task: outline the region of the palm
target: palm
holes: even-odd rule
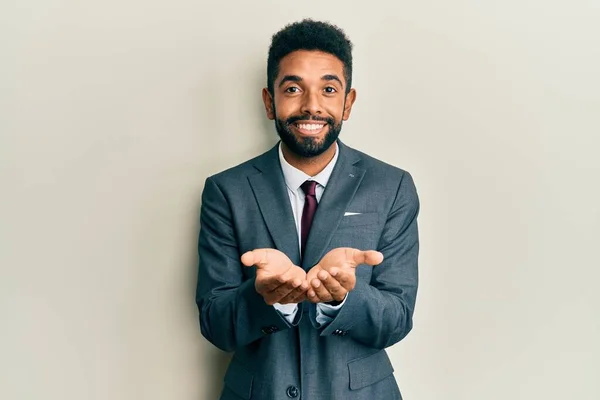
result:
[[[283,304],[296,303],[303,301],[308,285],[306,281],[306,273],[302,268],[295,266],[289,258],[283,253],[275,249],[263,248],[244,253],[241,258],[242,263],[247,267],[256,266],[256,276],[255,287],[257,292],[262,295],[266,303],[270,305],[277,303]]]
[[[257,249],[244,254],[241,259],[242,263],[247,266],[256,266],[257,270],[257,274],[265,278],[273,276],[282,275],[295,265],[291,261],[285,254],[278,250],[274,249]]]
[[[310,269],[307,275],[307,280],[311,284],[311,288],[307,294],[309,301],[315,303],[319,302],[342,301],[348,292],[354,289],[356,282],[355,268],[359,265],[364,264],[374,266],[380,264],[383,260],[383,254],[379,252],[371,250],[363,251],[352,248],[336,248],[329,251],[314,267]]]
[[[321,260],[319,264],[323,270],[329,271],[333,267],[345,269],[348,268],[355,268],[361,264],[376,265],[382,262],[383,258],[382,254],[376,251],[362,251],[352,248],[335,248],[327,253]]]

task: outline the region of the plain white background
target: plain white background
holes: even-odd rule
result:
[[[597,290],[600,278],[600,160],[600,4],[597,0],[557,1],[550,0],[374,1],[351,4],[347,1],[142,1],[8,0],[1,3],[0,60],[0,398],[8,400],[109,400],[216,399],[228,358],[200,337],[194,301],[198,215],[204,178],[258,154],[276,143],[276,133],[262,111],[260,89],[265,85],[266,56],[271,35],[288,23],[308,16],[340,24],[355,43],[354,83],[359,97],[341,138],[350,145],[413,173],[421,199],[421,282],[413,332],[389,351],[406,400],[600,399],[600,302]]]

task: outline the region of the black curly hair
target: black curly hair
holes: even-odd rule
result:
[[[278,74],[280,61],[287,55],[298,50],[313,50],[320,51],[334,55],[344,64],[344,76],[346,83],[346,93],[348,93],[351,87],[352,71],[352,43],[346,35],[343,30],[336,26],[327,22],[315,21],[311,19],[306,19],[287,25],[281,30],[273,35],[271,45],[269,49],[267,65],[267,86],[269,91],[273,96],[274,90],[274,82]]]

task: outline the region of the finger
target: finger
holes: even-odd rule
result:
[[[321,301],[320,300],[317,295],[315,291],[315,290],[310,282],[308,282],[308,288],[306,294],[308,300],[313,303],[317,303]]]
[[[278,279],[282,284],[274,290],[275,294],[281,299],[291,295],[293,291],[300,287],[304,287],[304,291],[307,289],[308,285],[304,278],[304,276],[297,273],[299,269],[294,272],[287,272],[284,274],[279,276]],[[302,273],[304,272],[300,270]]]
[[[289,281],[294,281],[298,283],[294,286],[295,287],[299,286],[304,279],[305,277],[305,273],[299,267],[295,266],[293,264],[281,275],[284,282]],[[298,272],[300,271],[301,273]]]
[[[306,279],[309,284],[312,280],[313,279],[317,278],[318,273],[324,269],[318,264],[317,264],[311,268],[306,274]]]
[[[267,291],[265,290],[261,291],[257,290],[262,296],[267,304],[270,305],[280,302],[281,298],[285,296],[286,290],[286,283],[277,286],[271,291]]]
[[[347,256],[352,260],[353,260],[356,265],[364,264],[368,265],[373,266],[380,264],[383,260],[383,254],[377,251],[371,250],[363,251],[355,249],[347,249]],[[349,251],[352,254],[348,254]]]
[[[291,292],[295,289],[295,288],[290,281],[288,281],[274,287],[270,292],[265,290],[259,293],[264,297],[268,304],[280,303],[282,299],[286,297]]]
[[[309,289],[306,294],[307,298],[307,300],[311,302],[312,303],[319,303],[320,301],[320,300],[313,289]]]
[[[254,266],[261,267],[265,265],[268,261],[269,257],[269,249],[264,248],[262,249],[257,249],[244,253],[241,257],[241,261],[245,266],[249,267]]]
[[[322,271],[319,275],[319,279],[321,280],[323,286],[331,296],[333,300],[340,301],[344,298],[347,292],[345,288],[340,284],[337,279],[329,275],[326,271]]]
[[[280,301],[281,304],[296,303],[302,301],[306,294],[308,288],[308,284],[305,280],[299,285],[297,286],[284,297]]]
[[[341,286],[347,291],[353,290],[356,282],[355,269],[351,268],[347,268],[345,269],[337,269],[330,271],[330,275],[336,279]]]
[[[272,292],[286,282],[282,275],[276,275],[274,276],[269,276],[264,278],[262,277],[257,277],[255,287],[258,293],[267,293]]]
[[[321,281],[320,279],[314,279],[311,281],[312,289],[313,289],[315,293],[317,298],[322,302],[328,302],[333,300],[333,298],[325,286]],[[326,271],[322,271],[322,273],[326,273]]]
[[[307,293],[305,289],[301,294],[294,298],[291,302],[294,303],[300,303],[307,299]],[[306,285],[307,289],[308,287],[308,282]]]
[[[281,285],[272,292],[268,294],[268,297],[272,298],[276,300],[276,302],[281,303],[282,299],[283,299],[296,289],[292,286],[291,282],[287,282]]]

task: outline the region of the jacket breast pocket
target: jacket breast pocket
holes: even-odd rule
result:
[[[394,371],[393,367],[385,351],[381,350],[381,351],[360,359],[354,360],[348,363],[350,386],[350,390],[357,390],[374,384],[382,380],[391,375]]]
[[[372,212],[374,213],[364,213],[351,215],[347,215],[343,217],[338,227],[340,229],[347,227],[351,227],[371,225],[375,225],[379,223],[379,213]]]
[[[380,218],[380,214],[375,212],[352,215],[348,215],[343,217],[333,235],[330,244],[330,248],[343,247],[348,247],[357,248],[362,250],[366,250],[370,249],[375,250],[379,240],[381,231]]]
[[[244,399],[250,399],[251,397],[253,381],[253,375],[233,357],[224,378],[224,382],[227,387],[236,394]]]

